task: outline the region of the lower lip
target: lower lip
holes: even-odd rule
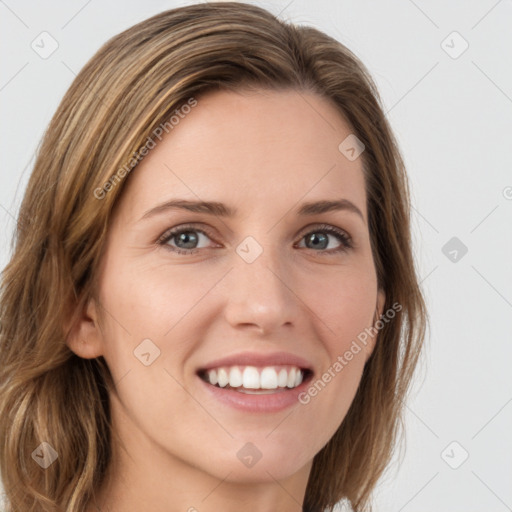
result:
[[[198,378],[206,390],[210,394],[221,402],[234,408],[246,412],[267,413],[278,412],[300,403],[298,397],[301,393],[305,391],[309,385],[311,379],[311,375],[296,388],[277,388],[285,390],[269,394],[248,394],[211,385],[199,377]]]

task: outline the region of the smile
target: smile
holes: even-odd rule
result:
[[[248,393],[269,393],[282,391],[298,387],[309,374],[309,370],[300,368],[295,366],[268,366],[264,367],[246,366],[232,366],[215,368],[200,372],[199,375],[204,381],[214,386],[238,391]]]

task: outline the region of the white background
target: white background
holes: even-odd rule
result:
[[[395,461],[379,485],[375,495],[376,512],[473,512],[501,512],[512,509],[512,336],[512,92],[512,1],[450,1],[393,0],[384,3],[370,0],[324,1],[289,0],[253,2],[294,23],[313,25],[344,43],[361,58],[377,81],[388,116],[404,154],[413,191],[415,251],[430,312],[431,326],[425,353],[407,409],[407,442],[401,465]],[[14,221],[34,160],[34,155],[46,127],[76,73],[108,38],[153,14],[191,2],[125,0],[121,1],[78,0],[45,2],[4,0],[0,2],[0,104],[1,126],[0,149],[0,269],[7,264]],[[58,42],[58,49],[45,60],[30,47],[44,30]],[[441,250],[455,236],[469,251],[453,263]],[[467,451],[468,459],[455,470],[446,462],[457,465]],[[466,40],[469,49],[453,59],[463,48]]]

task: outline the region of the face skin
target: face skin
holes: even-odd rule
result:
[[[155,512],[238,510],[300,512],[313,459],[342,423],[358,387],[363,369],[373,347],[369,342],[306,406],[298,402],[279,412],[242,412],[211,397],[195,371],[215,359],[246,351],[262,354],[283,351],[305,358],[313,368],[315,381],[347,351],[357,335],[373,324],[376,308],[381,314],[385,296],[378,292],[367,222],[366,199],[361,157],[351,162],[337,148],[352,131],[330,103],[311,93],[287,91],[214,92],[198,99],[198,104],[144,159],[132,173],[114,214],[99,278],[99,304],[92,299],[67,344],[75,353],[86,358],[104,356],[117,387],[111,393],[113,428],[125,446],[114,443],[114,463],[97,499],[101,510],[133,512],[150,509]],[[141,220],[145,212],[164,202],[178,198],[193,201],[216,201],[238,211],[232,218],[180,210],[168,210]],[[362,217],[347,209],[300,217],[296,212],[304,202],[347,199],[362,212]],[[208,233],[186,243],[177,236],[160,246],[157,241],[167,230],[186,224]],[[161,355],[146,367],[133,353],[146,338],[159,348]],[[250,264],[235,251],[247,237],[253,237],[263,252]],[[252,468],[243,464],[236,454],[248,441],[256,446],[262,457]],[[321,231],[322,223],[340,229],[350,237],[354,248],[345,248],[335,235]],[[194,254],[173,253],[169,248],[198,248]],[[315,232],[320,239],[315,246],[310,239]]]

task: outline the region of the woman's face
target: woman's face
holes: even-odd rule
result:
[[[100,274],[99,307],[89,304],[90,318],[102,321],[94,342],[110,368],[117,389],[111,396],[114,424],[134,460],[144,460],[150,452],[154,466],[178,463],[221,479],[243,482],[279,480],[310,469],[313,458],[340,426],[354,397],[372,344],[368,343],[346,357],[358,335],[373,324],[377,304],[381,309],[384,297],[378,294],[369,236],[362,162],[350,148],[351,130],[329,102],[311,93],[263,91],[249,93],[217,92],[198,98],[198,102],[148,154],[132,173],[114,213]],[[341,200],[342,207],[321,212],[312,203]],[[195,205],[201,202],[216,204],[209,207]],[[308,393],[317,380],[317,392]],[[178,200],[182,207],[168,205]]]

